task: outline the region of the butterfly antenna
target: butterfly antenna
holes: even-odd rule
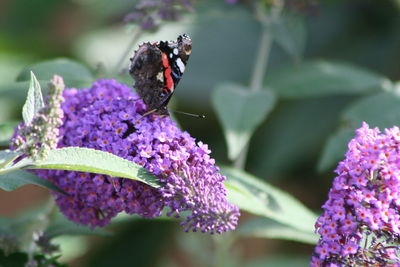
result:
[[[157,111],[157,109],[152,109],[154,110],[151,110],[143,114],[136,122],[137,123],[138,122],[144,117],[148,115]]]
[[[199,118],[204,119],[205,117],[205,115],[198,114],[194,114],[180,111],[173,110],[175,111],[172,112],[177,113],[178,113],[190,116]]]

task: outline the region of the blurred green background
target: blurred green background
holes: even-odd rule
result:
[[[332,180],[336,162],[341,159],[346,143],[364,119],[373,126],[389,127],[395,124],[400,125],[400,101],[394,96],[386,96],[385,91],[397,92],[400,73],[400,5],[398,1],[355,0],[319,1],[296,0],[288,2],[286,32],[277,31],[268,62],[264,85],[277,94],[279,100],[273,111],[257,130],[251,140],[246,167],[247,171],[289,192],[310,208],[319,213]],[[136,1],[120,0],[111,1],[105,0],[1,0],[0,6],[0,127],[18,122],[27,87],[20,73],[22,69],[42,61],[64,58],[78,62],[91,71],[71,72],[66,86],[88,86],[92,77],[114,78],[131,85],[133,82],[126,71],[121,73],[115,67],[131,39],[133,26],[123,25],[123,17],[134,8]],[[223,131],[212,106],[211,93],[219,84],[229,81],[245,86],[249,85],[260,37],[260,26],[246,4],[229,5],[221,0],[197,1],[193,13],[186,13],[179,22],[166,22],[157,32],[143,34],[139,41],[173,40],[180,33],[188,33],[193,39],[193,51],[186,70],[171,104],[174,109],[206,115],[204,120],[175,115],[181,126],[193,136],[209,145],[219,165],[229,165]],[[72,266],[207,266],[210,260],[209,256],[218,240],[207,235],[183,233],[176,222],[126,219],[112,227],[116,234],[112,237],[67,237],[59,238]],[[235,263],[239,266],[307,266],[313,246],[287,241],[251,238],[241,238],[233,247],[230,266]],[[0,191],[0,215],[10,216],[41,202],[49,193],[33,186],[27,186],[12,192]],[[244,213],[240,222],[246,221],[251,215]],[[76,64],[62,60],[62,64]],[[131,55],[137,45],[131,48]],[[128,68],[129,56],[125,63]]]

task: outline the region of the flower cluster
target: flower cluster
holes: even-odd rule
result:
[[[62,93],[65,86],[63,80],[60,76],[55,75],[49,84],[49,88],[48,95],[45,100],[45,106],[37,112],[31,123],[23,123],[19,125],[10,145],[14,149],[20,151],[36,160],[42,159],[46,157],[49,150],[56,148],[59,138],[59,128],[62,124],[63,112],[61,105],[64,100]]]
[[[323,206],[324,212],[318,219],[316,223],[316,230],[321,236],[313,254],[311,266],[400,266],[400,258],[398,254],[400,235],[400,131],[398,127],[387,129],[382,133],[376,128],[371,130],[365,122],[362,127],[357,130],[357,136],[349,142],[347,156],[338,166],[336,170],[337,176],[329,193],[329,198]]]
[[[125,22],[130,23],[135,23],[139,25],[143,30],[151,30],[155,29],[159,27],[163,21],[174,21],[179,20],[182,12],[189,11],[193,10],[192,4],[193,0],[141,0],[136,6],[134,10],[125,17]]]
[[[179,217],[183,211],[190,211],[182,225],[187,230],[220,233],[234,229],[237,223],[239,212],[237,207],[226,201],[226,190],[223,185],[225,177],[220,174],[214,160],[209,156],[210,152],[206,144],[198,143],[186,132],[182,132],[169,117],[163,117],[153,114],[141,118],[146,111],[145,105],[128,86],[120,84],[113,80],[98,80],[91,88],[82,90],[70,89],[64,91],[64,122],[60,130],[62,137],[58,147],[77,146],[103,150],[139,164],[157,177],[164,186],[156,189],[137,181],[91,173],[55,170],[40,170],[36,171],[39,176],[49,180],[69,194],[67,195],[56,193],[56,202],[67,218],[81,224],[94,226],[104,226],[118,213],[124,211],[129,214],[138,214],[144,217],[159,217],[164,207],[169,207],[168,216]]]

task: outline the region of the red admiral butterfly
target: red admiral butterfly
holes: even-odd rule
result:
[[[142,98],[148,109],[145,115],[155,112],[160,115],[168,115],[167,105],[175,90],[182,76],[191,52],[192,42],[188,35],[185,34],[178,36],[177,41],[162,41],[155,43],[145,43],[140,46],[131,59],[131,63],[129,71],[135,82],[134,86],[138,94]]]

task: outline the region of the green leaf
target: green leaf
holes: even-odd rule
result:
[[[14,132],[15,127],[20,123],[16,121],[10,121],[12,122],[8,122],[0,123],[0,146],[8,146],[9,142]]]
[[[307,231],[302,231],[284,224],[282,224],[267,218],[254,218],[241,224],[237,230],[240,235],[248,237],[279,239],[289,240],[296,241],[309,244],[315,244],[318,240],[318,235],[313,232]]]
[[[23,82],[13,82],[5,84],[0,84],[0,121],[3,122],[21,120],[21,108],[24,104],[26,100],[30,83],[28,80]],[[39,84],[41,85],[43,95],[46,95],[47,91],[47,85],[48,81],[39,80]]]
[[[17,252],[7,255],[2,251],[4,250],[0,250],[0,258],[1,266],[8,267],[24,267],[28,261],[28,254],[26,253],[21,252]]]
[[[340,112],[354,100],[354,97],[342,96],[333,96],[331,97],[302,99],[280,102],[279,107],[268,122],[260,127],[257,133],[258,139],[250,149],[246,167],[255,171],[254,173],[261,177],[268,177],[270,183],[280,179],[287,175],[292,176],[296,173],[303,172],[304,166],[308,166],[320,156],[322,149],[328,138],[332,133],[337,125]]]
[[[149,173],[143,168],[133,162],[127,160],[110,153],[98,150],[78,147],[67,147],[65,148],[51,150],[45,160],[41,162],[34,162],[30,159],[26,158],[17,163],[16,165],[24,166],[27,169],[53,169],[79,171],[103,174],[112,176],[132,179],[142,182],[156,188],[160,186],[157,178]]]
[[[291,56],[293,57],[295,61],[299,61],[303,53],[305,47],[306,33],[306,29],[303,17],[294,13],[284,12],[279,18],[272,26],[273,35],[278,44]]]
[[[46,188],[50,190],[56,191],[60,193],[65,193],[57,187],[48,181],[41,178],[40,178],[32,173],[20,170],[15,171],[0,175],[0,188],[6,191],[12,191],[24,185],[28,184],[32,184],[40,186]]]
[[[353,103],[343,112],[342,119],[344,122],[342,127],[328,139],[319,162],[318,163],[318,171],[324,171],[338,164],[338,161],[342,160],[347,149],[347,144],[355,135],[355,130],[361,127],[363,121],[367,122],[372,127],[378,127],[382,130],[385,128],[389,128],[395,125],[400,126],[400,97],[394,93],[386,92],[364,97]]]
[[[31,76],[30,84],[26,101],[23,107],[22,114],[25,124],[27,124],[31,123],[34,117],[40,109],[44,107],[44,104],[40,85],[33,72],[30,72]]]
[[[62,214],[58,213],[56,218],[46,230],[45,234],[48,238],[52,238],[63,235],[88,235],[107,236],[111,236],[112,233],[102,228],[91,229],[91,227],[87,226],[83,226],[71,221],[66,219]]]
[[[295,98],[314,97],[330,95],[347,94],[364,94],[370,92],[374,92],[382,90],[392,90],[392,83],[388,79],[380,75],[364,69],[354,66],[348,64],[323,61],[311,61],[305,63],[283,68],[273,73],[267,77],[266,84],[281,97],[288,98]]]
[[[337,165],[339,161],[343,160],[347,147],[348,142],[355,136],[354,130],[342,129],[330,136],[325,145],[317,166],[318,171],[321,172],[326,171],[333,167]]]
[[[221,171],[228,179],[225,183],[228,190],[228,200],[239,207],[239,208],[248,212],[274,220],[278,222],[306,232],[311,233],[314,231],[314,226],[317,216],[296,199],[289,194],[264,182],[257,178],[245,172],[232,168],[224,167]]]
[[[50,257],[47,254],[46,256],[38,253],[34,255],[34,259],[37,264],[38,262],[38,266],[42,266],[61,267],[68,267],[68,265],[57,262],[58,258],[62,255],[58,255]]]
[[[30,81],[22,81],[20,82],[12,82],[5,84],[0,84],[0,96],[1,98],[9,96],[16,100],[15,102],[23,104],[25,99],[26,99],[27,93],[30,83]],[[42,93],[45,95],[47,91],[48,90],[46,86],[48,82],[43,80],[38,80],[40,85],[42,89]]]
[[[32,60],[32,53],[25,53],[20,50],[12,52],[11,50],[7,49],[2,49],[0,52],[0,70],[1,68],[0,77],[0,85],[9,83],[15,80],[15,78],[21,70],[23,68]]]
[[[17,76],[17,81],[25,81],[29,79],[29,74],[30,70],[34,71],[42,80],[51,80],[55,74],[63,77],[65,84],[69,87],[78,87],[89,84],[93,80],[93,76],[91,72],[86,67],[79,63],[75,61],[69,59],[63,58],[57,58],[52,60],[44,61],[28,66]]]
[[[82,236],[72,236],[64,235],[53,238],[51,243],[59,247],[62,254],[59,255],[59,262],[74,262],[75,260],[88,254],[90,249],[91,245],[89,238]],[[46,267],[53,267],[50,265],[46,265]],[[71,267],[69,265],[62,267]],[[102,240],[98,238],[97,240]],[[106,266],[108,265],[103,265]],[[57,267],[59,266],[54,266]]]
[[[400,96],[394,93],[387,92],[364,97],[355,102],[346,109],[343,113],[343,119],[347,124],[357,128],[361,127],[361,123],[364,121],[368,123],[371,127],[375,127],[386,128],[391,127],[395,125],[400,126]]]
[[[7,164],[11,162],[21,155],[21,153],[11,150],[0,150],[0,169],[7,165]]]
[[[228,148],[228,154],[230,159],[232,160],[236,158],[249,141],[255,129],[263,121],[274,106],[276,101],[275,95],[270,91],[266,90],[253,92],[235,84],[222,84],[214,91],[212,100],[213,100],[214,107],[223,126]]]

